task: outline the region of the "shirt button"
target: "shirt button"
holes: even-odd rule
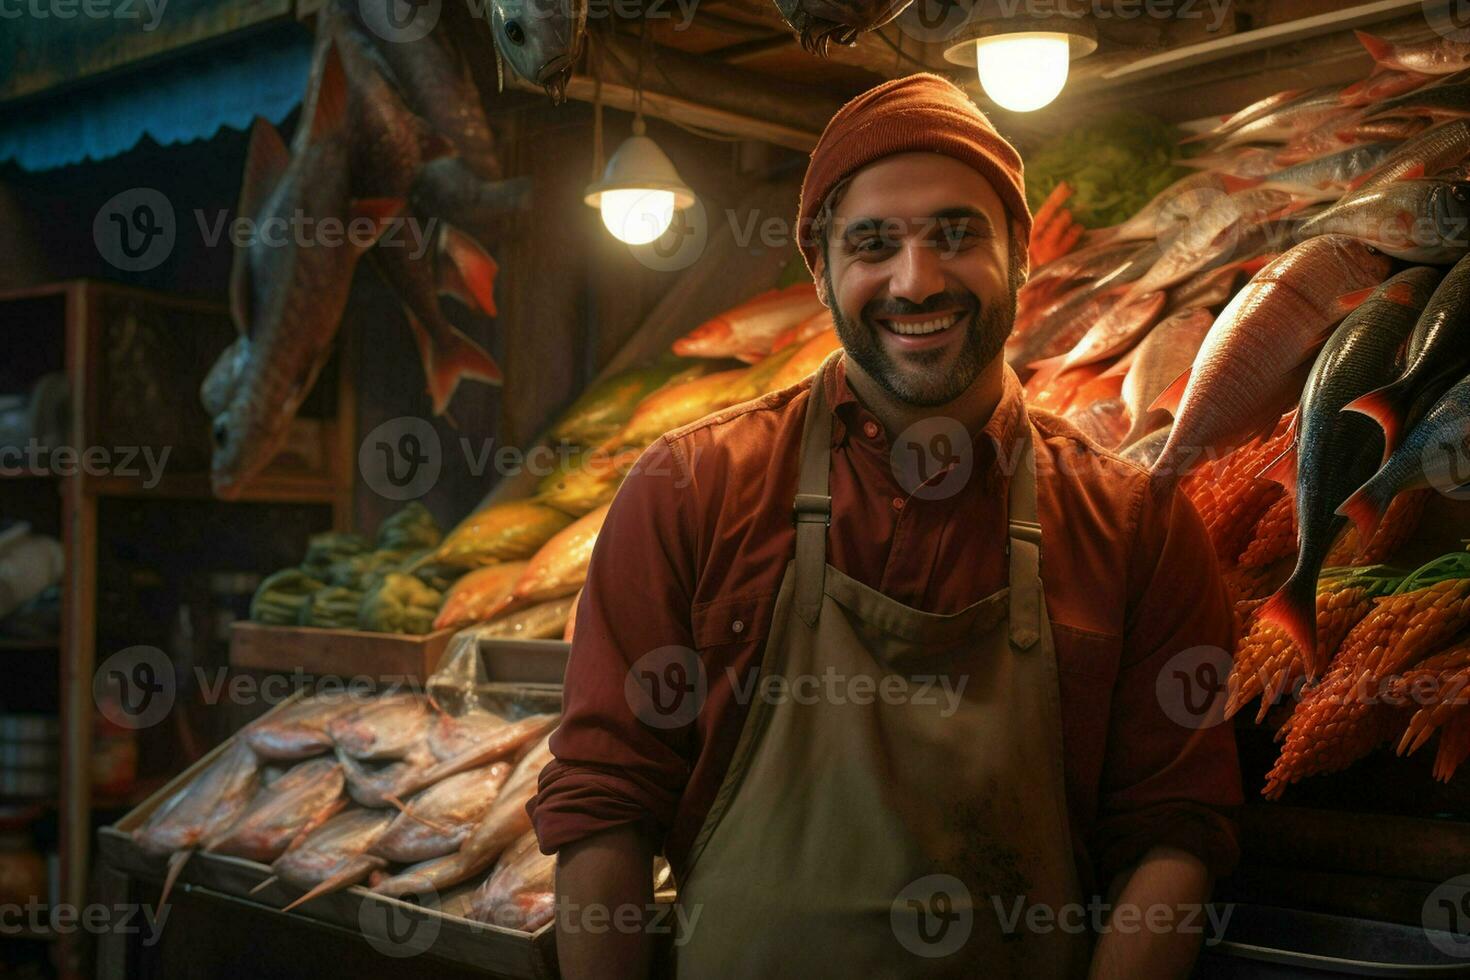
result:
[[[740,633],[744,631],[745,625],[742,620],[736,619],[731,625],[732,630],[736,633]]]
[[[868,438],[876,438],[878,434],[879,429],[876,423],[870,420],[864,423],[863,431]]]
[[[892,499],[892,504],[895,509],[899,510],[903,509],[905,502],[901,497],[896,497]]]

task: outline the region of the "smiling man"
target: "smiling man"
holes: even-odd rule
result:
[[[595,548],[566,677],[564,718],[531,809],[543,851],[558,853],[558,951],[568,979],[648,976],[654,931],[633,926],[651,899],[649,861],[662,850],[678,881],[680,927],[667,968],[680,977],[1185,977],[1197,953],[1212,878],[1231,869],[1238,853],[1228,812],[1241,798],[1233,738],[1194,683],[1220,667],[1232,638],[1230,607],[1200,518],[1182,496],[1154,490],[1145,472],[1101,450],[1060,419],[1028,407],[1002,352],[1026,273],[1029,229],[1020,158],[957,87],[933,75],[918,75],[877,86],[840,110],[814,150],[802,191],[803,252],[844,347],[808,381],[668,433],[646,452],[619,492]]]

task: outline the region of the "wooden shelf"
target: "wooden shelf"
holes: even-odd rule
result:
[[[209,474],[176,474],[163,476],[155,485],[149,486],[143,477],[108,476],[92,477],[86,481],[86,492],[96,496],[182,500],[216,500]],[[332,481],[324,477],[277,475],[268,474],[251,482],[240,495],[227,502],[254,502],[335,503],[341,491]]]

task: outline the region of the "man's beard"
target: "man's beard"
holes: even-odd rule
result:
[[[847,317],[834,301],[831,313],[846,355],[852,358],[865,372],[894,397],[912,406],[933,407],[951,403],[968,389],[985,366],[1001,353],[1014,324],[1016,295],[1013,289],[1004,301],[984,307],[973,293],[945,293],[918,304],[900,300],[873,301],[866,305],[856,321]],[[875,322],[878,316],[912,315],[957,308],[964,311],[960,318],[966,332],[957,357],[951,368],[942,371],[938,363],[947,353],[943,350],[913,352],[909,358],[921,364],[928,360],[934,362],[934,370],[907,374],[894,363],[876,333],[883,328]],[[836,296],[828,271],[827,284],[829,295]]]

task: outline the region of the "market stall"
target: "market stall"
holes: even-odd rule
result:
[[[508,3],[482,21],[447,3],[437,27],[411,38],[354,4],[301,5],[291,12],[300,115],[233,120],[230,214],[262,224],[303,213],[368,229],[350,248],[290,248],[250,237],[154,274],[153,292],[74,279],[0,294],[18,339],[0,382],[27,395],[0,405],[0,445],[170,445],[175,467],[159,480],[0,465],[0,650],[56,650],[59,668],[4,705],[0,789],[18,900],[175,910],[166,928],[22,936],[65,949],[36,975],[307,975],[390,966],[410,976],[556,977],[555,857],[541,854],[527,808],[549,754],[588,566],[610,506],[637,459],[667,431],[804,382],[842,343],[794,242],[802,155],[845,99],[883,79],[933,69],[962,84],[1022,152],[1034,229],[1006,356],[1029,401],[1189,499],[1201,517],[1235,609],[1234,649],[1204,651],[1158,682],[1178,725],[1234,727],[1244,779],[1240,867],[1212,896],[1227,915],[1196,966],[1198,976],[1463,974],[1470,949],[1470,309],[1470,41],[1435,3],[1240,3],[1211,25],[1170,4],[1162,17],[1086,16],[1059,35],[1063,69],[1053,105],[985,70],[984,41],[1005,36],[966,3],[848,4],[842,24],[791,6],[725,0],[677,25],[651,8],[601,23],[555,14],[522,27]],[[652,870],[660,917],[676,916],[676,882],[662,857]],[[206,617],[179,584],[201,560],[211,573]],[[136,692],[164,676],[169,704],[156,718]],[[7,95],[35,100],[44,80],[24,72]],[[174,563],[143,559],[184,526]],[[88,225],[110,276],[130,273]],[[51,883],[36,848],[60,855]],[[172,622],[139,627],[146,606]]]

